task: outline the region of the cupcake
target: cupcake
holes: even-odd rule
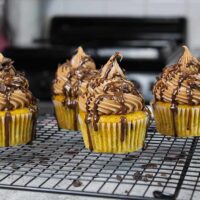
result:
[[[12,146],[21,144],[25,144],[33,140],[35,136],[35,127],[37,110],[36,101],[32,94],[29,90],[29,86],[28,82],[23,73],[17,72],[13,66],[13,60],[6,58],[0,53],[0,147]]]
[[[156,125],[158,132],[168,136],[183,137],[196,136],[200,136],[200,61],[192,55],[186,46],[183,46],[184,51],[183,54],[176,64],[164,68],[162,73],[160,77],[155,84],[153,91],[154,99],[152,104]]]
[[[52,89],[53,93],[52,101],[54,105],[56,118],[57,118],[58,125],[60,128],[74,130],[78,130],[79,128],[77,117],[78,113],[78,107],[77,100],[79,95],[81,91],[80,88],[80,84],[85,85],[91,77],[96,75],[96,67],[94,62],[90,56],[85,53],[80,46],[77,51],[76,55],[73,56],[71,60],[59,66],[56,73],[56,77],[53,83]]]
[[[102,68],[99,73],[99,76],[90,80],[88,84],[86,92],[79,96],[79,116],[80,126],[86,148],[87,148],[96,152],[113,153],[126,153],[135,151],[143,147],[148,121],[148,115],[146,111],[143,98],[133,84],[133,83],[125,79],[125,76],[118,63],[116,58],[121,58],[120,54],[116,52]]]

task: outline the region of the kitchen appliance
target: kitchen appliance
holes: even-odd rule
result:
[[[96,62],[99,69],[115,51],[119,51],[123,54],[124,58],[121,63],[122,68],[126,70],[128,78],[134,82],[140,89],[144,95],[147,102],[152,98],[151,91],[151,86],[155,80],[155,76],[159,73],[166,64],[176,59],[180,49],[179,47],[186,42],[186,20],[183,18],[142,18],[120,17],[66,17],[54,17],[51,21],[49,34],[49,38],[38,39],[33,41],[33,45],[23,47],[15,46],[5,50],[5,55],[12,58],[15,62],[18,69],[24,70],[30,80],[31,89],[36,96],[42,100],[50,100],[51,92],[50,93],[51,82],[54,77],[55,72],[57,68],[57,64],[63,62],[73,54],[78,46],[82,45],[86,52],[90,54]]]

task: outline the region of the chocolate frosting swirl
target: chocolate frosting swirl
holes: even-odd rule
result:
[[[29,90],[29,86],[28,81],[25,77],[24,73],[19,73],[21,72],[16,71],[12,64],[14,63],[11,59],[5,58],[1,53],[0,55],[0,111],[6,111],[13,110],[19,108],[26,108],[24,107],[30,108],[31,111],[35,111],[37,110],[36,101],[32,94]]]
[[[71,60],[59,66],[56,73],[56,77],[53,82],[53,88],[52,86],[53,94],[58,95],[64,95],[67,97],[71,97],[75,98],[79,95],[80,89],[79,91],[81,83],[82,85],[86,84],[89,79],[97,73],[95,64],[91,57],[84,52],[82,48],[83,47],[79,47],[77,51],[76,55],[73,56]]]
[[[184,51],[183,54],[179,60],[178,63],[173,65],[169,67],[165,67],[160,77],[156,83],[153,89],[153,93],[156,101],[168,102],[169,103],[175,104],[200,105],[200,62],[197,58],[192,55],[186,46],[183,46]]]
[[[87,113],[87,121],[93,120],[94,124],[98,122],[100,115],[123,114],[131,113],[131,112],[144,110],[144,101],[142,97],[135,87],[133,83],[125,79],[125,76],[118,64],[117,59],[120,58],[121,60],[121,56],[119,53],[115,53],[109,60],[102,68],[100,72],[99,78],[96,78],[90,81],[87,92],[79,97],[79,106],[81,110]]]

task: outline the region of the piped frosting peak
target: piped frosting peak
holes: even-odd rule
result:
[[[91,57],[85,53],[82,47],[78,47],[77,52],[72,58],[71,60],[59,66],[56,73],[56,77],[53,82],[53,93],[56,95],[60,94],[65,96],[68,98],[72,98],[76,99],[79,94],[80,90],[82,89],[81,86],[82,84],[86,85],[86,84],[92,76],[93,76],[97,73],[95,69],[96,69],[95,63]]]
[[[78,46],[77,52],[72,58],[70,61],[71,65],[73,68],[77,68],[81,66],[83,67],[92,68],[90,69],[95,69],[96,67],[93,61],[90,56],[86,54],[81,46],[79,48]]]
[[[199,72],[200,70],[200,62],[196,57],[192,55],[188,48],[185,46],[183,46],[183,50],[184,50],[183,54],[180,58],[178,62],[179,65],[181,70],[187,72]]]
[[[107,79],[111,79],[115,77],[116,76],[122,77],[124,78],[125,76],[122,70],[119,65],[117,60],[120,59],[120,60],[122,59],[122,55],[118,52],[117,52],[112,56],[111,56],[107,63],[104,65],[100,71],[100,74],[101,78]]]

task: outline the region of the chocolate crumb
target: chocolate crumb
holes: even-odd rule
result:
[[[74,187],[78,187],[82,186],[82,182],[78,180],[73,180],[72,184]]]
[[[147,182],[149,181],[149,177],[150,179],[153,178],[153,174],[145,174],[143,178],[142,177],[142,181]]]
[[[182,160],[179,160],[178,163],[180,164],[184,164],[186,162]]]
[[[128,194],[129,193],[126,189],[125,192],[126,193]]]
[[[65,153],[70,155],[74,155],[78,154],[78,151],[65,151]]]
[[[180,154],[173,156],[168,156],[164,157],[164,161],[175,161],[179,159],[184,159],[186,157],[186,153],[185,152],[181,152]],[[182,162],[183,162],[183,161],[182,160]]]
[[[157,168],[157,164],[153,163],[149,163],[145,165],[142,165],[142,168],[149,169],[153,169]]]
[[[153,178],[153,174],[147,174],[143,177],[149,178]]]
[[[30,161],[27,161],[27,163],[36,163],[32,160],[28,160]]]
[[[180,156],[179,154],[179,159],[184,159],[186,156],[186,152],[181,152]]]
[[[143,151],[147,149],[148,146],[147,143],[144,143],[144,146],[142,148]]]
[[[165,158],[164,156],[164,161],[174,161],[179,160],[177,159],[179,158],[175,157],[166,156]]]
[[[158,186],[163,186],[161,182],[157,182]]]
[[[0,84],[0,91],[1,93],[5,93],[6,90],[6,86],[4,84]]]
[[[171,137],[166,136],[165,138],[169,141],[171,140]]]
[[[40,161],[40,164],[43,165],[48,165],[48,162],[46,161]]]
[[[137,180],[142,180],[142,177],[141,172],[138,171],[134,173],[133,178],[134,180],[139,181]]]
[[[179,172],[175,172],[174,175],[180,175]]]
[[[81,170],[82,168],[81,167],[77,167],[77,170]]]
[[[46,157],[39,157],[39,159],[38,157],[39,161],[45,161],[50,159]]]
[[[161,176],[166,177],[167,175],[167,173],[161,172]]]
[[[137,155],[130,155],[124,158],[123,159],[123,160],[128,161],[136,159],[140,156]]]
[[[117,175],[116,178],[118,181],[121,181],[122,179],[123,178],[119,175]]]
[[[16,170],[17,169],[21,168],[18,166],[14,163],[14,165],[13,163],[11,167]]]
[[[41,165],[47,165],[49,163],[47,161],[50,159],[46,157],[40,157],[38,158]]]
[[[143,180],[141,181],[148,182],[148,178],[147,177],[143,177],[142,179]]]

